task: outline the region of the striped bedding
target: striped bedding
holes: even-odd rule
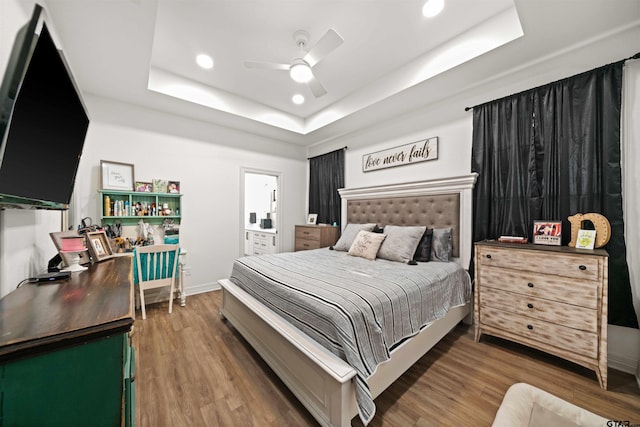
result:
[[[230,280],[259,301],[339,357],[348,362],[356,371],[356,397],[361,418],[366,425],[375,414],[375,406],[367,384],[367,378],[373,374],[379,364],[389,359],[391,349],[404,339],[414,335],[431,322],[444,316],[450,308],[469,302],[471,291],[470,277],[459,264],[436,262],[420,263],[414,266],[381,259],[371,261],[324,248],[315,250],[245,257],[235,260]]]

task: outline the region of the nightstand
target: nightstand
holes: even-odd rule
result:
[[[338,227],[327,225],[295,225],[295,251],[315,249],[334,245],[337,241],[339,236],[339,231]]]

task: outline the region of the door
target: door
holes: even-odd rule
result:
[[[280,188],[281,174],[277,172],[243,168],[241,172],[241,186],[242,192],[240,213],[241,217],[241,227],[240,231],[241,241],[240,245],[241,255],[254,255],[252,248],[255,246],[255,241],[250,241],[257,231],[261,235],[266,235],[270,244],[270,252],[279,252],[279,242],[278,233],[280,225],[280,218],[278,214],[278,207],[281,196]]]

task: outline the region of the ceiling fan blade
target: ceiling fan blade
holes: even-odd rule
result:
[[[324,88],[316,78],[314,75],[311,80],[307,83],[311,91],[316,98],[318,98],[326,94],[327,92]]]
[[[343,43],[344,39],[333,29],[329,29],[325,34],[316,44],[304,57],[303,59],[312,67]]]
[[[290,66],[289,64],[282,64],[269,62],[259,61],[244,61],[245,68],[273,69],[271,70],[289,70]]]

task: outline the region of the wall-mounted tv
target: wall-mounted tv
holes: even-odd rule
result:
[[[41,15],[42,7],[36,4],[31,20],[18,32],[0,90],[0,208],[67,209],[73,192],[77,170],[89,123],[89,119],[71,74],[60,52],[56,46]]]

